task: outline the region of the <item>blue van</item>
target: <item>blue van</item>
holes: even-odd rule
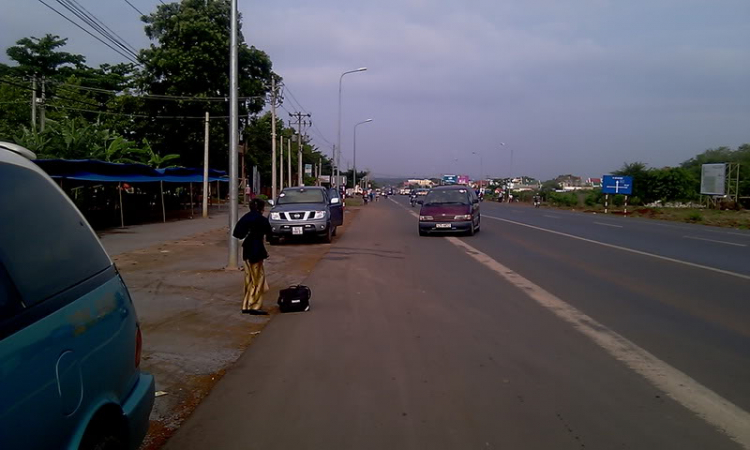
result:
[[[22,449],[110,450],[137,449],[147,433],[150,413],[154,402],[154,378],[139,370],[142,341],[136,313],[126,286],[87,221],[52,179],[33,163],[34,154],[19,146],[0,142],[0,446],[3,450]]]

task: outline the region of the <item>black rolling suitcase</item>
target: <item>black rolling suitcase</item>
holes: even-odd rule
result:
[[[279,293],[278,305],[281,313],[292,312],[310,311],[310,303],[311,291],[309,287],[302,285],[297,285],[281,290]]]

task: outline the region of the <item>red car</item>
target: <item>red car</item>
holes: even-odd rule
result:
[[[480,202],[474,191],[466,186],[440,186],[432,189],[424,198],[418,201],[421,205],[419,217],[419,235],[423,236],[432,233],[460,232],[473,235],[480,230]]]

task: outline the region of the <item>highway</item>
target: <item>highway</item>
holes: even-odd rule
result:
[[[305,282],[313,289],[311,313],[277,316],[166,446],[173,449],[233,448],[274,449],[611,449],[750,449],[750,247],[749,232],[502,204],[482,203],[482,232],[472,237],[418,237],[416,212],[402,196],[364,206],[348,231],[337,239]]]

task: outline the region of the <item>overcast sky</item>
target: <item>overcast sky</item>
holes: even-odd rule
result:
[[[527,175],[547,179],[566,172],[592,178],[620,167],[623,162],[641,161],[656,167],[675,165],[708,148],[750,143],[750,3],[746,0],[488,0],[466,1],[416,0],[340,1],[239,1],[245,40],[270,54],[274,67],[317,126],[310,134],[321,149],[336,141],[338,80],[341,72],[367,65],[369,71],[344,77],[342,135],[343,165],[352,164],[352,130],[355,123],[372,117],[374,121],[357,128],[357,166],[382,175],[410,176],[449,173],[508,176],[513,153],[513,175]],[[49,32],[70,38],[68,50],[86,55],[90,64],[120,62],[122,58],[35,0],[0,0],[0,41],[4,48],[23,37]],[[77,0],[138,49],[148,44],[136,12],[123,0]],[[130,0],[140,11],[151,12],[157,0]],[[287,98],[284,108],[296,112],[296,104]]]

